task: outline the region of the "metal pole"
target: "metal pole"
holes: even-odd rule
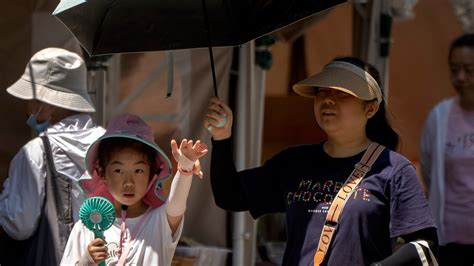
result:
[[[88,92],[95,107],[96,111],[92,116],[98,125],[105,126],[106,120],[106,106],[107,84],[107,63],[104,61],[95,61],[88,64],[88,71],[87,84]]]
[[[247,119],[247,110],[246,106],[248,77],[248,70],[244,68],[248,67],[248,54],[247,49],[248,45],[243,45],[239,54],[239,73],[238,88],[236,98],[236,106],[235,143],[235,149],[236,167],[238,171],[242,170],[246,168],[246,133],[248,128]],[[245,218],[245,213],[241,212],[233,214],[233,258],[232,266],[244,266],[244,258],[245,254],[244,250]]]
[[[263,122],[263,110],[264,92],[256,83],[256,68],[254,63],[255,55],[255,49],[253,41],[242,46],[239,55],[239,73],[238,88],[236,98],[234,147],[235,151],[236,166],[237,170],[242,170],[260,165],[261,149],[261,141]],[[256,223],[247,213],[243,212],[233,214],[233,266],[241,266],[254,265],[255,261],[256,239]]]

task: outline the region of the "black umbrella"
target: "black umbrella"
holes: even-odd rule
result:
[[[213,67],[212,46],[237,46],[319,12],[347,1],[343,0],[204,0],[200,2],[195,0],[61,0],[53,14],[61,20],[70,30],[90,55],[182,49],[205,47],[209,47],[211,59],[211,67]]]

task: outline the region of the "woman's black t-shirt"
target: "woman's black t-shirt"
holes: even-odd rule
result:
[[[232,150],[231,141],[213,141],[211,176],[213,191],[230,186],[221,186],[216,180],[233,178],[233,192],[228,194],[222,192],[214,193],[217,202],[225,207],[226,198],[237,191],[243,203],[242,208],[248,209],[254,218],[270,213],[281,212],[286,213],[287,223],[287,243],[284,258],[284,265],[313,265],[313,258],[326,215],[333,198],[349,176],[355,165],[362,157],[364,152],[348,158],[334,158],[327,155],[321,145],[305,145],[292,147],[284,150],[269,160],[261,167],[235,172],[235,167],[230,163]],[[383,259],[392,254],[393,239],[425,228],[434,227],[433,219],[414,168],[410,162],[398,153],[385,149],[355,190],[346,204],[339,221],[338,227],[325,260],[325,265],[366,265]]]

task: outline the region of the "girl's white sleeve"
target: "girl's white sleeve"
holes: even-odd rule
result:
[[[166,205],[165,203],[163,210],[159,212],[158,217],[161,221],[157,224],[160,224],[160,230],[162,233],[162,240],[163,242],[161,246],[162,250],[163,259],[166,266],[167,262],[171,263],[177,246],[183,230],[184,220],[184,216],[181,220],[175,233],[173,234],[167,219],[167,215],[165,209]]]
[[[94,265],[87,250],[87,246],[93,239],[93,233],[84,226],[80,220],[74,226],[69,236],[67,244],[62,257],[60,265]]]

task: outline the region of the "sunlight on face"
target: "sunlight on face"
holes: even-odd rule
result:
[[[101,178],[105,181],[109,191],[117,202],[132,207],[143,205],[143,198],[146,193],[147,188],[150,178],[150,165],[146,156],[135,149],[131,148],[124,148],[112,153],[109,161],[105,169],[105,176]]]
[[[339,90],[324,88],[320,88],[314,99],[314,115],[319,126],[328,134],[340,132],[348,132],[358,130],[364,130],[368,119],[366,113],[367,111],[365,101],[359,99],[354,96]]]

